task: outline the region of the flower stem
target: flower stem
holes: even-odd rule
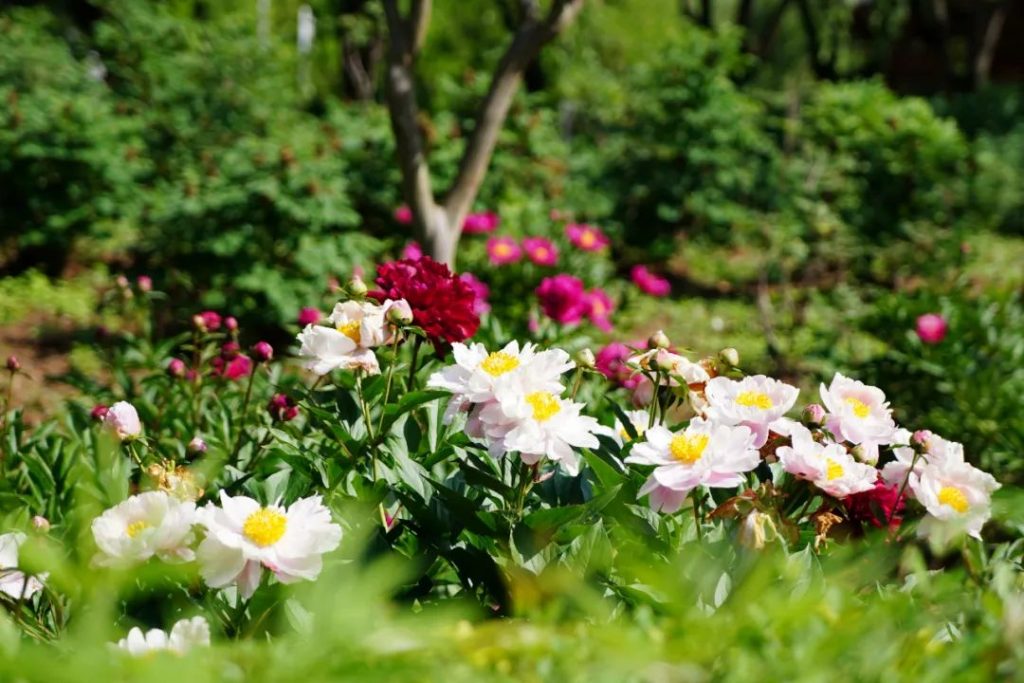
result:
[[[910,476],[913,472],[920,455],[916,450],[910,467],[907,471],[900,488],[896,499],[886,521],[886,525],[891,528],[892,521],[895,516],[908,485]]]
[[[414,381],[417,368],[418,357],[419,351],[423,341],[423,337],[417,336],[414,343],[410,368],[407,380],[407,390],[412,391]]]
[[[399,336],[396,332],[392,348],[392,360],[387,372],[381,412],[380,421],[377,428],[379,434],[383,428],[385,417],[385,411],[390,395],[395,367],[397,363]]]
[[[692,497],[694,521],[696,533],[698,541],[703,541],[702,521],[702,517],[700,509],[701,503],[701,496],[695,492]]]
[[[251,396],[257,370],[254,367],[250,373],[242,408],[242,416],[238,434],[228,462],[232,465],[236,460],[241,447],[247,421],[249,404],[250,404]]]

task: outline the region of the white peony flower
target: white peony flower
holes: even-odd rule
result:
[[[722,377],[710,379],[705,388],[706,406],[705,411],[707,417],[722,424],[747,426],[755,436],[754,446],[759,448],[765,444],[770,430],[794,404],[799,392],[797,388],[775,379],[762,375],[752,375],[737,381]]]
[[[341,527],[332,522],[330,512],[322,503],[319,495],[298,500],[286,509],[278,505],[262,506],[255,500],[242,496],[231,497],[221,490],[219,507],[209,504],[199,511],[199,521],[206,529],[206,536],[198,548],[200,571],[207,584],[215,588],[236,584],[242,597],[249,598],[259,585],[263,567],[271,570],[282,583],[316,579],[322,569],[322,555],[338,547],[342,534]]]
[[[369,349],[359,347],[353,339],[337,329],[320,325],[309,325],[296,337],[300,344],[299,356],[307,360],[303,366],[317,375],[325,375],[337,369],[362,370],[368,374],[379,374],[380,370],[376,355]]]
[[[915,449],[909,445],[902,445],[894,447],[895,460],[886,464],[882,469],[882,477],[888,483],[902,486],[904,481],[913,482],[925,467],[947,463],[964,463],[964,452],[962,444],[947,440],[935,434],[929,433],[924,443],[924,453],[917,457],[915,462]],[[910,444],[911,433],[904,429],[897,429],[893,439],[893,444]],[[911,493],[914,487],[910,487]]]
[[[137,412],[133,405],[125,401],[119,401],[110,406],[106,412],[103,419],[104,424],[111,428],[120,440],[131,440],[141,435],[142,427]]]
[[[579,472],[579,457],[573,447],[597,448],[600,444],[595,434],[611,432],[594,418],[580,414],[583,404],[564,399],[549,391],[532,391],[528,393],[515,393],[507,394],[481,408],[479,412],[479,423],[490,444],[492,453],[498,455],[513,451],[518,451],[526,464],[535,464],[545,456],[558,463],[573,477]]]
[[[874,463],[878,461],[878,446],[893,443],[897,429],[884,393],[879,389],[836,373],[830,385],[820,384],[820,395],[827,410],[826,427],[838,441],[846,441],[862,447],[864,462]]]
[[[793,446],[781,446],[775,452],[785,471],[799,478],[809,481],[815,486],[831,496],[841,499],[853,494],[873,489],[878,477],[878,471],[872,466],[857,462],[842,445],[833,443],[820,443],[814,440],[810,431],[801,425],[794,423],[789,431]]]
[[[392,307],[408,309],[408,305],[403,299],[397,302],[389,299],[383,305],[368,301],[347,301],[336,304],[328,320],[336,329],[347,337],[359,348],[370,348],[391,343],[394,336],[394,329],[387,319],[388,312]]]
[[[200,616],[189,619],[181,620],[174,624],[169,635],[160,629],[152,629],[144,633],[140,628],[134,627],[129,631],[128,635],[117,643],[117,647],[134,656],[139,656],[161,651],[167,651],[182,655],[194,647],[210,645],[210,629],[206,620]]]
[[[760,461],[760,456],[754,445],[754,435],[748,427],[721,425],[695,417],[684,431],[674,433],[660,424],[647,430],[644,441],[634,446],[625,462],[646,465],[654,465],[655,469],[638,493],[642,496],[647,494],[652,509],[670,513],[678,510],[689,492],[700,485],[711,487],[736,487],[744,481],[743,474],[756,468]]]
[[[105,566],[121,566],[144,561],[155,555],[166,562],[181,562],[190,561],[195,557],[190,545],[193,540],[192,527],[196,520],[196,510],[194,502],[180,500],[163,491],[149,491],[131,497],[106,511],[92,522],[92,533],[101,554],[95,559],[98,564]]]
[[[11,532],[0,535],[0,591],[15,599],[29,598],[44,588],[42,581],[46,579],[45,573],[39,577],[27,575],[19,570],[18,548],[27,538],[25,534],[20,532]]]
[[[915,497],[926,509],[930,516],[924,520],[918,530],[925,535],[946,538],[966,532],[970,536],[980,539],[981,528],[991,515],[990,505],[991,494],[1001,486],[991,475],[964,462],[952,458],[935,464],[929,464],[920,471],[919,475],[911,477],[909,485]]]
[[[625,415],[639,440],[643,438],[650,422],[650,416],[647,410],[638,409],[638,410],[625,411]],[[620,447],[633,440],[619,418],[615,418],[614,426],[611,436]]]
[[[535,345],[526,342],[521,349],[518,341],[512,341],[499,351],[488,353],[483,344],[475,343],[469,346],[459,343],[454,344],[452,348],[455,364],[434,373],[428,380],[428,387],[451,391],[455,396],[456,402],[464,406],[473,403],[486,403],[497,399],[499,395],[514,392],[529,393],[533,391],[542,391],[559,394],[564,390],[562,374],[576,367],[566,352],[559,349],[539,351]]]

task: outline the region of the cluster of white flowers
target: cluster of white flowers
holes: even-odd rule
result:
[[[222,491],[220,507],[211,503],[198,510],[192,501],[182,501],[162,491],[150,491],[133,496],[103,513],[92,524],[93,537],[100,552],[96,559],[97,564],[107,566],[129,566],[155,557],[168,562],[186,562],[198,559],[201,573],[209,586],[216,588],[236,585],[242,597],[249,598],[259,585],[264,566],[282,583],[316,579],[321,571],[323,554],[337,548],[342,536],[341,527],[331,521],[331,515],[318,496],[300,499],[286,509],[276,504],[264,507],[254,500],[243,496],[230,497]],[[196,525],[206,533],[196,553],[193,549]]]
[[[170,652],[181,656],[196,646],[210,646],[210,626],[202,616],[178,621],[168,633],[160,629],[153,629],[143,632],[139,627],[133,627],[125,638],[118,641],[117,647],[134,656],[141,656],[161,652]]]
[[[393,320],[411,321],[413,313],[405,300],[388,300],[381,304],[370,301],[357,301],[351,300],[338,303],[327,320],[329,325],[309,324],[296,336],[300,344],[299,355],[305,359],[305,368],[318,375],[325,375],[337,369],[360,370],[368,374],[380,374],[380,367],[373,349],[379,346],[390,344],[398,333]]]
[[[455,364],[433,374],[427,383],[431,388],[444,389],[454,393],[445,416],[449,421],[459,412],[468,412],[466,430],[469,435],[486,440],[492,455],[501,456],[510,452],[518,452],[525,463],[533,465],[546,456],[571,474],[579,472],[579,456],[574,448],[596,448],[599,444],[595,434],[610,432],[593,418],[581,414],[583,404],[564,398],[563,374],[575,367],[566,352],[556,349],[540,351],[532,344],[520,345],[514,340],[499,351],[490,352],[481,344],[466,345],[458,343],[453,345]]]

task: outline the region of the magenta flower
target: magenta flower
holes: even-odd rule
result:
[[[490,291],[489,286],[471,273],[465,272],[459,276],[462,281],[469,285],[475,294],[474,309],[474,313],[479,316],[491,310],[488,300]]]
[[[539,237],[530,237],[523,240],[523,246],[530,261],[538,265],[545,266],[555,266],[558,260],[558,251],[556,245],[547,239]]]
[[[211,360],[212,374],[233,381],[249,375],[252,370],[252,360],[247,356],[240,353],[240,346],[237,342],[231,341],[222,345],[221,354]]]
[[[584,294],[584,286],[580,279],[567,274],[560,274],[555,276],[544,278],[538,287],[536,293],[542,309],[547,316],[561,324],[572,324],[580,322],[587,313],[588,307]]]
[[[613,342],[600,349],[596,355],[595,368],[609,379],[627,388],[632,389],[638,384],[640,375],[634,375],[633,371],[626,363],[628,358],[634,355],[634,351],[624,343],[618,342]]]
[[[519,261],[522,255],[522,251],[519,245],[514,238],[508,237],[492,237],[488,239],[486,247],[490,262],[494,265],[503,265]]]
[[[587,316],[594,325],[606,332],[610,332],[613,328],[610,320],[610,316],[614,309],[614,303],[607,293],[602,288],[595,288],[588,292],[583,296],[587,307]]]
[[[413,241],[406,244],[402,252],[401,257],[403,259],[419,260],[423,255],[422,249],[418,242]]]
[[[200,331],[216,331],[221,327],[222,321],[221,317],[217,312],[208,310],[193,316],[193,323]]]
[[[181,359],[173,358],[168,363],[166,371],[169,376],[175,378],[180,378],[184,377],[187,371],[186,364]]]
[[[91,409],[90,414],[91,418],[95,421],[99,422],[103,422],[109,410],[109,406],[102,404],[97,404]]]
[[[642,291],[650,295],[657,297],[663,297],[668,295],[671,291],[671,286],[668,280],[653,273],[646,266],[640,265],[635,265],[631,271],[631,278],[634,284]]]
[[[598,227],[586,224],[568,224],[565,229],[566,235],[570,242],[576,247],[585,251],[599,251],[610,245],[610,240]]]
[[[139,275],[136,279],[136,283],[139,290],[143,292],[148,292],[152,290],[153,283],[151,277],[144,275]]]
[[[265,341],[259,341],[251,347],[251,355],[256,362],[269,362],[273,357],[273,349],[272,345]]]
[[[916,321],[916,332],[920,340],[925,344],[934,345],[942,342],[946,335],[948,330],[948,324],[944,317],[938,314],[930,313],[919,316]]]
[[[318,323],[321,320],[322,316],[321,312],[317,309],[312,307],[303,307],[300,311],[297,317],[297,322],[300,327],[305,327],[309,325]]]
[[[463,232],[467,234],[487,234],[493,232],[498,227],[500,220],[496,213],[489,211],[488,212],[472,213],[466,216],[463,225]]]
[[[282,393],[277,393],[272,397],[267,406],[268,411],[274,421],[285,422],[290,421],[298,415],[299,410],[294,400]]]
[[[413,216],[411,208],[406,205],[401,205],[395,209],[393,215],[395,220],[400,224],[407,225],[413,223]]]

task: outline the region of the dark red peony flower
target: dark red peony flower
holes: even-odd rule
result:
[[[368,294],[379,301],[386,299],[405,299],[412,311],[414,324],[421,327],[436,347],[466,340],[476,332],[480,323],[476,310],[477,295],[472,286],[451,272],[446,265],[435,261],[427,255],[417,260],[404,259],[383,264],[378,267],[376,283],[379,289]]]
[[[240,353],[240,346],[237,342],[231,341],[222,345],[221,354],[211,360],[212,372],[213,376],[219,376],[233,381],[249,375],[252,370],[252,360],[247,356]]]
[[[902,513],[905,506],[906,493],[903,497],[899,497],[899,486],[895,484],[888,484],[879,479],[875,485],[874,489],[849,496],[843,501],[851,517],[858,521],[869,523],[878,528],[882,528],[888,524],[892,530],[899,527],[902,521]]]

